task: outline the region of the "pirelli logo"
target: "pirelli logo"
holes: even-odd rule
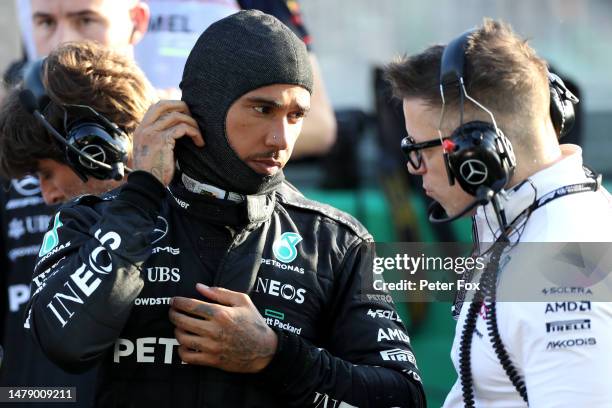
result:
[[[582,330],[589,330],[591,327],[591,319],[578,319],[576,320],[558,321],[550,322],[546,323],[546,331],[550,333],[551,332],[562,332]]]
[[[411,364],[416,364],[416,360],[414,355],[411,351],[395,348],[397,349],[386,350],[380,352],[381,358],[386,361],[403,361],[403,362],[407,361],[413,363]]]

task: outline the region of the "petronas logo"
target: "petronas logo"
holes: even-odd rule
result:
[[[59,244],[59,239],[57,231],[59,227],[63,225],[59,218],[60,213],[58,212],[55,216],[54,221],[53,228],[45,234],[42,245],[39,252],[39,257],[42,257],[50,252]]]
[[[302,241],[302,237],[298,234],[293,232],[286,232],[281,235],[281,237],[273,243],[273,252],[277,260],[284,263],[289,263],[293,261],[298,256],[298,252],[296,247],[298,243]]]

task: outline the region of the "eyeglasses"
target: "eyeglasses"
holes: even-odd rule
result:
[[[443,143],[443,141],[449,139],[450,137],[439,138],[419,143],[415,143],[415,139],[411,136],[407,136],[402,140],[401,144],[401,148],[404,154],[408,161],[415,170],[420,168],[422,164],[422,154],[421,150],[434,147],[441,146]]]

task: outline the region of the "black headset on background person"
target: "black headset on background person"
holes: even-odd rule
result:
[[[124,165],[127,163],[127,151],[130,141],[126,134],[116,125],[88,105],[64,104],[60,105],[64,111],[64,135],[57,131],[43,115],[51,100],[42,81],[45,59],[34,62],[25,68],[23,79],[23,89],[19,95],[22,104],[45,128],[64,149],[66,162],[77,175],[86,183],[89,176],[102,180],[114,179],[121,180],[124,176],[124,171],[132,171]]]
[[[475,197],[474,201],[458,214],[449,218],[440,204],[434,200],[428,210],[430,222],[436,223],[452,221],[461,217],[478,206],[489,203],[504,187],[510,180],[516,166],[516,160],[511,143],[499,128],[491,111],[481,104],[467,93],[464,81],[465,51],[469,38],[476,30],[469,30],[450,42],[443,51],[440,72],[440,89],[442,101],[442,108],[439,127],[440,137],[444,151],[444,158],[449,184],[453,185],[457,181],[463,190]],[[550,111],[552,121],[559,138],[567,134],[574,124],[575,115],[573,105],[579,101],[566,87],[563,82],[557,75],[549,73]],[[444,90],[451,86],[459,86],[460,104],[460,126],[448,137],[443,138],[440,130],[445,112]],[[463,122],[465,99],[469,100],[489,115],[491,122],[477,121]],[[407,144],[403,140],[402,148]]]

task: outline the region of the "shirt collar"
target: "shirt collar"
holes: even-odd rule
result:
[[[578,145],[565,144],[560,146],[562,158],[550,166],[535,173],[519,184],[500,193],[501,203],[505,211],[507,222],[511,223],[535,201],[545,195],[561,187],[585,182],[589,180],[583,169],[582,150]],[[474,218],[478,241],[483,242],[494,242],[500,233],[500,227],[492,203],[477,208]]]

